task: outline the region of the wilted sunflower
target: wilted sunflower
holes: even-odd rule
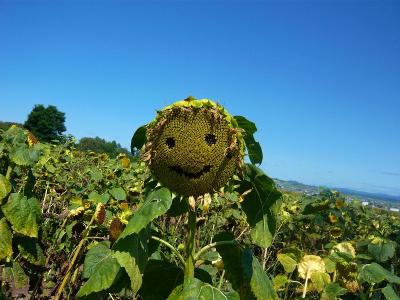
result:
[[[339,238],[342,234],[342,230],[338,227],[335,227],[330,230],[330,234],[335,238]]]
[[[341,209],[345,204],[345,202],[341,199],[337,199],[335,202],[335,206],[337,209]]]
[[[336,223],[338,220],[337,216],[332,214],[329,214],[328,218],[331,223]]]
[[[161,183],[180,195],[185,196],[198,196],[213,192],[226,184],[227,182],[243,165],[244,143],[241,130],[238,126],[236,120],[221,106],[208,99],[196,100],[190,97],[182,101],[177,102],[159,111],[154,121],[147,125],[147,142],[142,157],[149,165],[152,172]]]

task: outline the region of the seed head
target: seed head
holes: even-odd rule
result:
[[[227,182],[243,163],[244,143],[241,130],[234,126],[233,117],[227,113],[223,107],[207,99],[196,100],[191,97],[171,105],[158,112],[156,119],[147,126],[147,141],[142,158],[148,163],[152,172],[159,181],[176,193],[183,196],[192,196],[196,197],[213,192],[224,186]]]

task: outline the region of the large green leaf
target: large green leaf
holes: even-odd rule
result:
[[[90,171],[91,178],[93,181],[98,182],[102,180],[103,179],[103,175],[101,171],[100,170],[96,168],[92,168]]]
[[[225,293],[220,290],[219,289],[201,281],[198,279],[194,278],[189,284],[185,285],[181,285],[174,289],[174,290],[168,298],[168,300],[206,300],[210,299],[217,300],[238,300],[240,299],[237,293],[233,292],[229,293]]]
[[[97,205],[99,203],[101,203],[105,205],[109,201],[110,195],[107,193],[101,194],[101,195],[97,192],[95,191],[93,191],[89,194],[88,201],[92,202]]]
[[[40,219],[41,215],[40,206],[38,200],[35,198],[31,198],[27,199],[27,197],[22,195],[18,193],[14,193],[10,195],[8,200],[6,204],[2,206],[2,210],[8,221],[11,223],[13,230],[24,235],[37,238],[38,236],[38,223]]]
[[[250,249],[242,249],[236,245],[222,245],[217,246],[217,250],[220,254],[223,260],[226,276],[232,286],[239,294],[241,299],[278,299],[278,297],[267,274],[265,273],[257,259],[253,256]],[[218,241],[233,240],[233,233],[223,233],[215,236],[214,241]]]
[[[114,244],[112,248],[114,251],[125,252],[129,253],[129,255],[135,259],[135,263],[139,268],[142,274],[143,273],[148,257],[148,248],[149,244],[148,241],[150,233],[150,229],[148,225],[147,227],[143,229],[138,233],[134,233],[127,236],[122,239],[120,239]]]
[[[27,140],[27,136],[25,130],[22,128],[18,126],[10,126],[4,134],[3,133],[4,140],[6,143],[14,147],[25,144]]]
[[[392,286],[388,284],[385,288],[382,289],[382,292],[387,300],[400,300],[400,298],[396,293]]]
[[[272,285],[271,279],[267,276],[258,260],[254,257],[250,249],[246,248],[242,255],[242,267],[244,271],[245,278],[250,282],[250,286],[251,290],[257,299],[279,299]]]
[[[293,258],[286,254],[281,253],[277,255],[277,258],[280,263],[281,263],[287,273],[290,273],[294,271],[297,265],[297,263]]]
[[[101,262],[97,263],[93,270],[93,272],[88,280],[80,289],[76,295],[77,298],[81,298],[99,292],[109,289],[118,278],[118,275],[121,269],[121,267],[116,258],[115,259],[110,252],[106,257],[102,258]]]
[[[328,283],[326,286],[324,291],[322,295],[321,296],[321,300],[333,300],[337,299],[337,297],[341,296],[347,293],[347,291],[346,289],[341,287],[338,283]]]
[[[379,283],[384,280],[386,280],[391,283],[393,283],[400,284],[400,277],[397,276],[393,274],[384,268],[380,265],[376,263],[373,263],[369,264],[363,265],[359,273],[359,279],[362,281],[367,282],[372,284]]]
[[[82,277],[86,279],[90,278],[94,273],[97,267],[105,260],[110,257],[111,257],[112,253],[112,252],[109,248],[106,243],[98,243],[89,250],[86,255],[84,261]]]
[[[126,194],[124,190],[120,187],[114,187],[116,188],[112,188],[109,192],[114,199],[119,200],[121,201],[126,199]]]
[[[7,223],[6,218],[1,218],[0,221],[0,261],[7,258],[11,257],[12,253],[13,253],[12,244],[12,233]]]
[[[266,248],[271,245],[273,236],[276,228],[276,218],[277,202],[281,197],[281,193],[276,188],[273,180],[266,175],[262,170],[253,165],[248,164],[246,167],[246,178],[240,183],[239,192],[244,193],[250,191],[245,197],[241,205],[247,217],[247,221],[251,228],[251,236],[253,243],[254,243],[261,247]]]
[[[183,273],[182,269],[178,267],[174,264],[163,261],[155,260],[149,260],[146,265],[145,270],[143,276],[143,284],[140,290],[141,297],[145,300],[149,299],[154,300],[165,300],[170,295],[174,288],[183,283]]]
[[[331,282],[329,274],[328,274],[324,272],[313,272],[311,275],[311,280],[313,283],[318,292],[320,292],[324,290],[325,286]]]
[[[131,287],[132,291],[136,294],[141,286],[142,284],[142,276],[140,272],[139,268],[136,264],[134,257],[130,256],[130,254],[126,252],[120,252],[116,251],[118,252],[113,253],[113,257],[115,257],[120,265],[120,266],[124,268],[130,279]]]
[[[246,288],[246,284],[243,277],[244,277],[242,268],[240,263],[241,261],[241,257],[242,251],[239,247],[235,246],[227,245],[222,245],[217,247],[217,250],[220,254],[223,260],[225,271],[226,269],[226,276],[229,281],[234,289],[238,291],[242,290],[242,284]],[[234,235],[230,231],[225,233],[221,233],[215,236],[214,239],[215,242],[222,241],[229,241],[234,240]]]
[[[11,186],[9,180],[4,176],[0,174],[0,204],[1,204],[3,199],[9,194],[11,190]]]
[[[396,242],[390,240],[379,238],[374,238],[368,245],[368,251],[376,260],[380,262],[384,262],[393,257],[397,246]]]
[[[160,260],[152,260],[147,261],[143,276],[143,284],[139,293],[144,300],[148,299],[155,300],[163,300],[167,298],[175,288],[183,283],[184,277],[183,269],[174,264]],[[195,277],[205,283],[212,283],[212,279],[209,273],[201,268],[196,268],[194,275]]]
[[[143,205],[138,210],[130,220],[126,228],[121,234],[113,247],[114,251],[124,252],[129,253],[130,256],[135,259],[135,264],[139,267],[140,273],[144,271],[145,262],[147,261],[148,245],[147,240],[149,236],[149,223],[157,217],[165,213],[171,205],[172,201],[171,193],[166,187],[152,191],[147,197]]]
[[[124,231],[120,235],[118,241],[132,234],[139,233],[143,229],[153,220],[159,216],[167,212],[171,205],[172,201],[172,196],[170,191],[166,188],[160,188],[150,193],[143,204],[134,215],[130,220]]]
[[[187,200],[187,198],[181,197],[175,197],[173,200],[169,210],[167,212],[168,215],[174,217],[179,216],[187,212],[189,208],[189,204]]]
[[[235,118],[237,122],[239,127],[243,129],[245,131],[244,138],[245,142],[248,152],[250,160],[253,164],[261,164],[263,157],[263,155],[261,147],[259,143],[255,141],[254,136],[254,134],[257,130],[255,123],[252,122],[246,119],[245,117],[241,116],[236,116],[233,118]]]
[[[36,239],[27,237],[22,237],[24,238],[19,238],[17,239],[18,243],[18,249],[22,257],[26,259],[29,262],[35,265],[39,266],[43,266],[45,263],[46,258],[41,247]]]
[[[90,249],[86,255],[84,263],[84,267],[82,277],[84,278],[88,278],[88,280],[78,293],[78,297],[88,296],[93,294],[97,295],[96,293],[107,290],[117,285],[115,280],[121,275],[121,268],[123,268],[129,277],[132,291],[136,294],[140,287],[142,282],[142,277],[138,266],[136,265],[135,258],[131,256],[129,252],[123,252],[113,251],[108,248],[108,243],[104,242],[97,244]]]
[[[10,154],[10,158],[15,164],[23,166],[31,166],[35,164],[39,159],[42,151],[42,146],[39,144],[37,144],[32,147],[28,147],[28,145],[23,144],[13,150]]]
[[[131,150],[132,154],[136,154],[137,151],[141,149],[144,144],[145,144],[147,140],[146,133],[146,126],[142,126],[137,129],[132,137],[131,142]]]
[[[384,268],[379,265],[375,263],[371,263],[373,264],[368,264],[363,266],[360,271],[359,276],[360,280],[363,281],[367,282],[372,284],[381,282],[381,281],[385,280],[386,277],[386,273]]]
[[[391,283],[400,284],[400,277],[392,273],[385,269],[386,273],[386,280]]]
[[[289,281],[289,280],[287,276],[283,274],[279,274],[275,276],[272,281],[273,282],[273,286],[275,290],[284,287]]]

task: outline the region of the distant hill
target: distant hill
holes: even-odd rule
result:
[[[372,193],[354,190],[346,188],[334,188],[334,189],[339,191],[344,194],[373,199],[378,200],[395,201],[393,202],[398,201],[400,202],[400,196],[398,195],[399,196],[390,195],[382,193]]]
[[[283,189],[284,190],[295,192],[303,192],[309,194],[320,193],[318,192],[322,189],[319,187],[310,185],[306,185],[296,181],[290,180],[288,180],[288,181],[275,178],[273,179],[278,186],[278,187]]]
[[[396,196],[380,193],[374,193],[364,192],[346,188],[328,187],[331,189],[336,190],[344,194],[358,198],[365,201],[375,201],[394,202],[398,205],[400,202],[400,195]],[[296,192],[302,192],[308,194],[317,194],[324,187],[319,187],[311,185],[306,185],[296,181],[288,180],[289,181],[274,178],[274,180],[278,186],[284,190]]]

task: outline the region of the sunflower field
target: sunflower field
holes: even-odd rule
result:
[[[40,143],[25,129],[15,126],[0,132],[0,299],[266,299],[400,299],[400,214],[365,206],[356,200],[350,200],[340,193],[326,189],[313,196],[279,190],[272,179],[257,166],[262,161],[262,153],[252,136],[256,129],[254,124],[242,117],[236,117],[238,127],[242,128],[249,161],[241,166],[242,174],[233,176],[229,183],[203,196],[179,196],[155,179],[141,149],[144,144],[145,131],[140,127],[132,140],[134,155],[121,154],[112,159],[106,154],[77,150],[73,138],[61,144]],[[211,146],[216,141],[208,135],[207,143]],[[169,139],[166,147],[171,148],[172,143]]]

